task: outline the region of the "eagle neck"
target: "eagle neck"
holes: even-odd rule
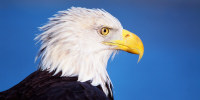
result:
[[[97,53],[97,52],[84,53],[80,51],[76,51],[68,50],[68,52],[62,53],[62,56],[58,56],[61,54],[57,54],[53,52],[48,54],[50,54],[52,55],[48,57],[50,58],[45,58],[45,55],[41,60],[42,64],[41,62],[40,68],[43,70],[47,70],[50,72],[55,72],[54,75],[59,74],[57,73],[62,72],[61,76],[59,77],[72,77],[77,76],[78,78],[78,80],[76,81],[82,82],[91,81],[91,84],[94,86],[98,86],[99,84],[102,88],[102,89],[107,96],[110,95],[112,95],[112,84],[106,69],[107,67],[107,63],[113,51],[109,50],[102,51]]]

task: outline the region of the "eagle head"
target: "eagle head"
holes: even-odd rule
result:
[[[116,53],[117,50],[121,50],[129,52],[135,54],[139,54],[139,59],[138,61],[142,58],[144,50],[143,44],[138,36],[124,29],[123,28],[118,19],[117,19],[110,14],[104,10],[100,9],[89,9],[77,7],[71,7],[73,8],[63,11],[59,11],[54,17],[50,18],[48,23],[39,28],[44,32],[36,37],[41,44],[41,48],[40,48],[38,56],[40,59],[40,66],[39,64],[40,69],[49,71],[50,72],[55,72],[55,74],[62,72],[61,77],[69,77],[76,76],[78,77],[78,81],[83,82],[90,80],[92,85],[96,86],[100,85],[105,93],[106,95],[111,89],[111,82],[106,69],[108,59],[111,55]],[[106,88],[105,84],[109,84],[109,88]]]

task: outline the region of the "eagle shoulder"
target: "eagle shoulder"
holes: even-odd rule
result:
[[[60,77],[61,72],[56,75],[53,75],[53,72],[49,73],[48,71],[43,71],[39,70],[37,71],[36,71],[30,75],[18,84],[8,90],[4,91],[5,92],[0,92],[0,100],[109,100],[109,99],[102,90],[100,86],[92,86],[90,81],[85,82],[81,82],[77,81],[78,79],[78,77]]]

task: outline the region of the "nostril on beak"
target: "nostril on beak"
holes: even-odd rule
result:
[[[128,34],[124,37],[127,38],[131,35]]]

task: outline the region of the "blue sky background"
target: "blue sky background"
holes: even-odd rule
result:
[[[145,49],[143,58],[141,60],[137,65],[138,56],[120,51],[113,61],[109,61],[108,66],[108,71],[114,86],[114,94],[115,100],[200,100],[200,23],[200,0],[121,0],[98,0],[100,1],[92,0],[1,0],[0,3],[0,78],[0,91],[5,90],[15,85],[24,79],[24,78],[37,69],[37,63],[34,63],[34,59],[40,45],[35,45],[34,37],[40,32],[37,27],[44,25],[52,15],[58,11],[67,9],[73,6],[77,7],[77,6],[89,8],[102,8],[109,12],[120,20],[124,28],[136,33],[143,41]]]

